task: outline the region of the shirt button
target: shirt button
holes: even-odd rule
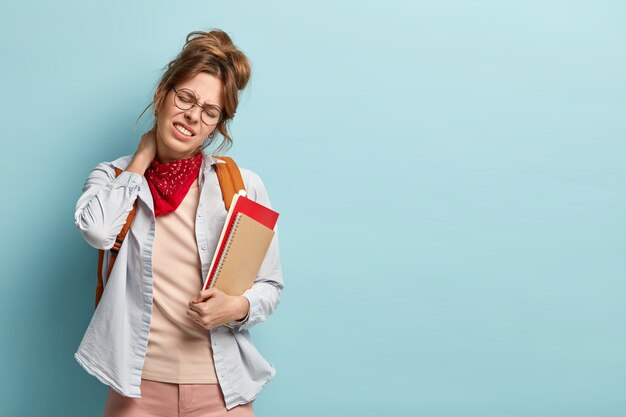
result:
[[[224,378],[225,376],[225,374],[221,374],[221,377]]]
[[[219,341],[216,340],[214,343],[214,345],[219,345]]]
[[[208,250],[207,249],[206,245],[204,245],[200,248],[204,251]]]
[[[202,217],[202,213],[198,213],[198,217]]]

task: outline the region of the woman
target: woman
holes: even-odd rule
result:
[[[254,284],[240,296],[230,296],[215,288],[200,292],[227,214],[213,164],[224,162],[202,152],[220,132],[229,147],[232,142],[227,127],[237,108],[239,92],[245,88],[250,76],[250,64],[224,31],[191,32],[182,51],[168,66],[157,87],[153,100],[155,124],[141,139],[136,152],[96,166],[87,179],[76,206],[75,223],[85,240],[95,248],[107,250],[104,265],[108,264],[109,252],[133,205],[137,201],[136,216],[120,250],[97,307],[75,356],[81,367],[110,387],[104,412],[106,417],[254,415],[252,403],[264,386],[275,374],[275,368],[255,349],[248,329],[266,320],[279,304],[283,283],[276,230]],[[271,208],[265,185],[254,171],[240,167],[248,197]],[[115,167],[123,170],[117,177]]]

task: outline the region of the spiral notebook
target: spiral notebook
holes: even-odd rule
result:
[[[208,276],[203,285],[203,290],[215,287],[230,295],[240,295],[253,285],[268,248],[275,233],[274,228],[279,214],[271,209],[247,198],[243,190],[234,195],[209,271]]]
[[[217,264],[210,288],[216,287],[230,295],[240,295],[253,284],[265,255],[275,232],[243,213],[237,213],[220,258]]]

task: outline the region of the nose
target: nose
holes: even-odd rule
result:
[[[191,122],[196,123],[197,123],[201,116],[201,114],[202,108],[196,105],[195,105],[191,107],[191,108],[184,111],[185,118]]]

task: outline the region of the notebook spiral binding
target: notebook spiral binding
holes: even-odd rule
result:
[[[231,246],[238,226],[242,215],[242,213],[237,213],[228,237],[227,241],[220,259],[216,269],[213,281],[211,284],[211,288],[215,286],[222,270],[228,254],[230,247]]]

